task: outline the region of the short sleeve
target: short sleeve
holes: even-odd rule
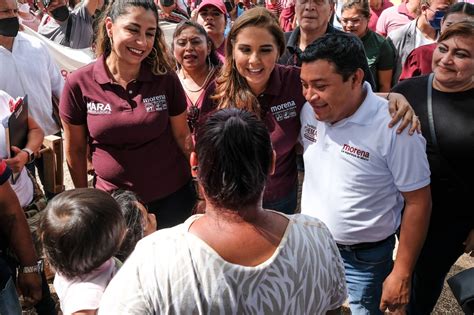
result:
[[[83,99],[81,90],[78,84],[71,84],[69,77],[66,80],[60,101],[59,108],[60,116],[66,123],[74,125],[85,125],[87,122],[87,106]]]
[[[379,56],[380,56],[377,66],[378,71],[379,70],[390,70],[394,68],[394,66],[395,54],[394,49],[389,41],[385,40],[384,40],[380,48]]]
[[[386,22],[387,16],[386,12],[382,12],[381,15],[380,15],[376,25],[376,32],[384,37],[388,35],[387,34]]]
[[[170,96],[171,102],[170,100],[168,111],[170,116],[176,116],[181,114],[186,111],[187,105],[186,96],[178,77],[174,72],[170,72],[165,78],[171,80],[172,92]]]
[[[430,169],[426,154],[426,141],[421,134],[416,133],[410,136],[406,130],[400,134],[396,134],[393,130],[392,135],[392,149],[388,156],[388,166],[392,174],[396,186],[400,192],[410,192],[427,186],[430,182]]]
[[[92,18],[88,12],[87,8],[85,5],[81,5],[80,7],[73,11],[73,14],[75,14],[77,18],[82,20],[86,23],[92,24]],[[81,21],[77,21],[76,19],[76,23],[79,22],[83,22]]]

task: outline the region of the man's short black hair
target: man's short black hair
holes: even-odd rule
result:
[[[303,64],[323,59],[334,64],[337,73],[342,75],[344,82],[359,69],[364,69],[364,66],[367,62],[364,47],[359,38],[351,34],[337,33],[331,33],[325,35],[306,47],[306,49],[300,54],[300,58]]]

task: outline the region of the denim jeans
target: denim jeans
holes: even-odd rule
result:
[[[10,277],[5,286],[0,292],[0,315],[21,315],[22,313],[21,305],[20,304],[13,279]]]
[[[352,250],[345,248],[339,250],[344,263],[349,297],[349,303],[352,315],[367,314],[383,314],[379,309],[382,292],[382,288],[383,282],[392,270],[393,264],[392,256],[395,243],[395,236],[393,236],[381,244],[373,248],[368,249]]]

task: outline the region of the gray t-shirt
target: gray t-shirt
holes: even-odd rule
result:
[[[46,15],[43,19],[39,27],[38,32],[42,35],[61,45],[76,49],[81,49],[91,47],[93,38],[93,18],[89,14],[85,6],[82,5],[71,11],[68,20],[62,22],[58,22],[52,18]],[[67,26],[69,19],[71,24],[71,31],[69,40],[66,38]],[[47,20],[45,24],[45,19]]]

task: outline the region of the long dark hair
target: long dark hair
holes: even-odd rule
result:
[[[152,68],[152,72],[156,75],[165,74],[169,71],[173,71],[173,62],[165,41],[163,32],[159,25],[159,20],[157,8],[155,4],[152,0],[116,0],[110,2],[101,16],[101,19],[98,26],[98,34],[96,40],[96,44],[95,51],[97,56],[104,55],[102,54],[109,55],[112,49],[110,40],[107,33],[106,26],[106,18],[109,17],[114,23],[117,18],[128,13],[128,9],[131,7],[140,7],[146,10],[152,11],[156,19],[156,32],[152,51],[145,60]]]
[[[198,179],[209,202],[217,207],[238,210],[249,205],[257,204],[260,200],[272,162],[272,147],[270,137],[266,126],[255,114],[234,108],[216,111],[208,119],[198,130],[195,149],[198,160]]]

